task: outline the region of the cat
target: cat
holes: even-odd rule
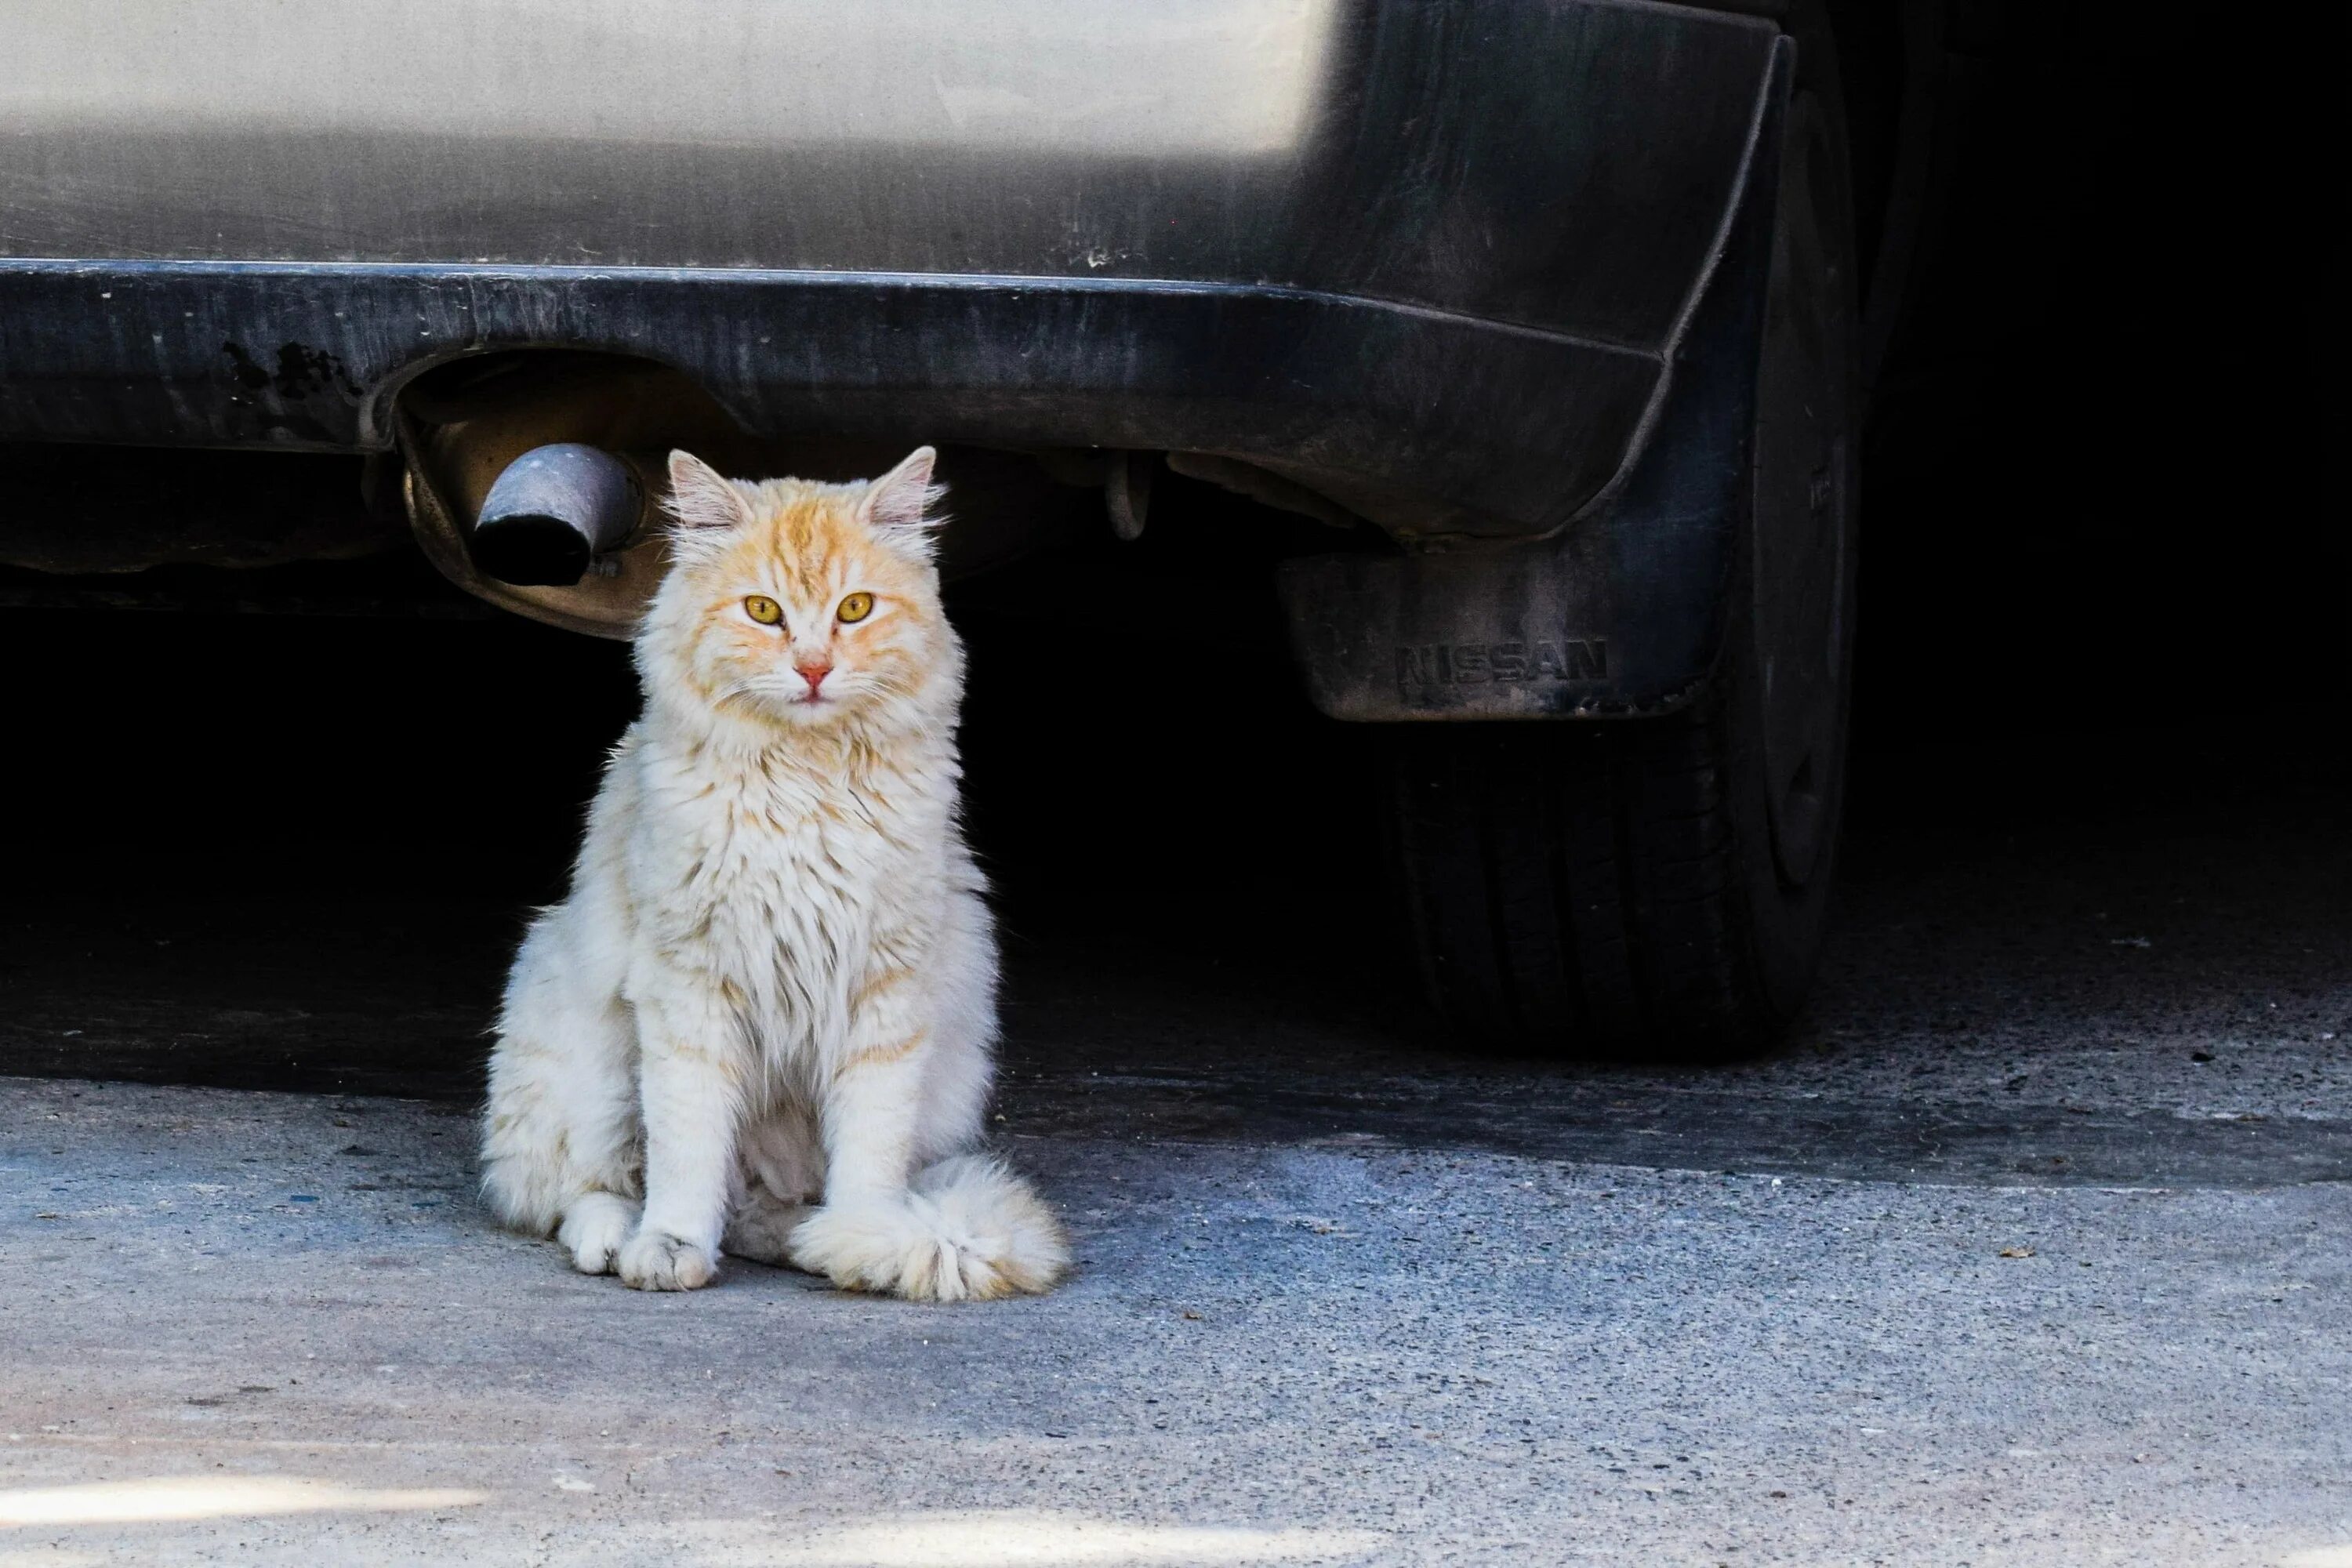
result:
[[[684,451],[669,455],[670,562],[635,640],[645,710],[614,750],[589,817],[569,896],[533,922],[513,964],[498,1027],[483,1125],[483,1194],[509,1226],[560,1240],[579,1269],[652,1290],[708,1285],[724,1253],[823,1274],[843,1288],[940,1301],[1046,1291],[1069,1268],[1066,1236],[1030,1185],[975,1148],[992,1079],[998,958],[982,878],[961,834],[956,730],[963,680],[962,647],[943,615],[933,549],[935,453],[924,447],[872,483],[732,482]]]

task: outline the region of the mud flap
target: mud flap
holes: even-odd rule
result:
[[[1367,721],[1576,718],[1659,713],[1681,707],[1706,686],[1720,650],[1736,554],[1748,521],[1748,451],[1792,46],[1783,38],[1753,140],[1742,194],[1675,351],[1649,433],[1615,490],[1546,540],[1408,553],[1321,554],[1285,563],[1279,579],[1295,656],[1317,708],[1336,719]]]

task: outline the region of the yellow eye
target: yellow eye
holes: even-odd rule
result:
[[[874,606],[873,595],[859,591],[847,595],[842,601],[837,611],[837,617],[843,624],[854,624],[868,617]]]
[[[777,602],[768,596],[754,595],[744,598],[743,606],[746,614],[757,623],[767,626],[776,625],[782,618],[782,608]]]

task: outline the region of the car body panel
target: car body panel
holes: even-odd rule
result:
[[[1525,5],[1489,0],[1185,0],[779,5],[765,0],[389,0],[372,6],[24,0],[0,26],[0,437],[372,449],[393,440],[383,399],[407,377],[455,354],[541,345],[636,353],[685,368],[754,429],[896,430],[1009,446],[1119,446],[1221,452],[1287,474],[1404,531],[1521,534],[1553,528],[1600,495],[1627,462],[1739,192],[1777,29],[1759,18],[1614,0]]]

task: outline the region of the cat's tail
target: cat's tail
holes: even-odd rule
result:
[[[1066,1234],[1032,1187],[997,1159],[968,1154],[943,1160],[919,1173],[901,1197],[825,1205],[802,1222],[791,1238],[793,1262],[845,1288],[898,1295],[917,1300],[952,1301],[1046,1292],[1067,1273],[1071,1258]]]

